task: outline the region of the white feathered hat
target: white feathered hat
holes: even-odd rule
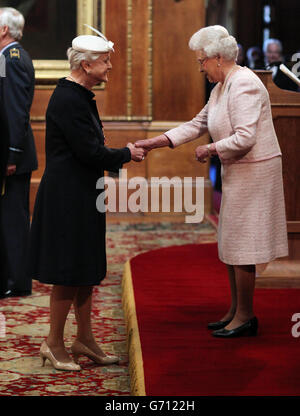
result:
[[[101,32],[94,28],[86,24],[85,25],[98,34],[98,36],[90,35],[81,35],[73,39],[72,44],[72,48],[77,51],[82,52],[100,53],[104,53],[114,51],[114,43],[108,40]]]

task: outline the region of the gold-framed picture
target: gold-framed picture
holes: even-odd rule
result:
[[[33,60],[37,84],[52,84],[56,83],[58,79],[66,76],[69,72],[69,64],[67,60],[66,53],[67,49],[71,44],[72,39],[78,35],[87,34],[95,34],[89,28],[84,25],[85,23],[98,29],[105,33],[105,0],[53,0],[49,1],[41,0],[0,0],[0,7],[13,7],[19,10],[25,16],[25,24],[23,37],[21,41],[22,45],[29,53]]]

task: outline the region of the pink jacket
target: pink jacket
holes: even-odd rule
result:
[[[223,84],[218,83],[213,90],[206,106],[191,120],[165,133],[175,147],[196,139],[208,131],[216,145],[217,151],[222,163],[241,163],[261,161],[282,155],[280,149],[273,124],[270,102],[268,92],[259,78],[249,68],[243,67],[233,73],[228,75]]]

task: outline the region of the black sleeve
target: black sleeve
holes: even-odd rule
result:
[[[28,132],[29,118],[29,114],[31,99],[29,92],[30,81],[29,76],[18,58],[12,58],[8,57],[6,61],[6,76],[3,87],[5,105],[7,112],[10,134],[10,145],[9,164],[17,164],[19,159],[22,155],[24,148],[24,143]]]
[[[2,188],[2,182],[5,176],[5,173],[7,165],[7,159],[9,143],[9,132],[8,127],[7,118],[3,104],[2,87],[2,81],[0,78],[0,194],[1,196]]]
[[[95,132],[92,119],[90,114],[84,103],[77,99],[62,99],[60,103],[57,96],[55,111],[49,112],[49,117],[53,117],[58,121],[67,142],[72,152],[80,161],[93,167],[101,167],[106,170],[116,171],[125,163],[131,161],[131,153],[128,147],[117,149],[109,148],[101,144]]]

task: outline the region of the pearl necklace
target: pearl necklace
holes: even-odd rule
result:
[[[237,70],[241,67],[237,65],[234,65],[229,71],[226,76],[222,85],[221,92],[223,94],[225,87],[227,83],[227,81],[229,77],[234,70]]]

